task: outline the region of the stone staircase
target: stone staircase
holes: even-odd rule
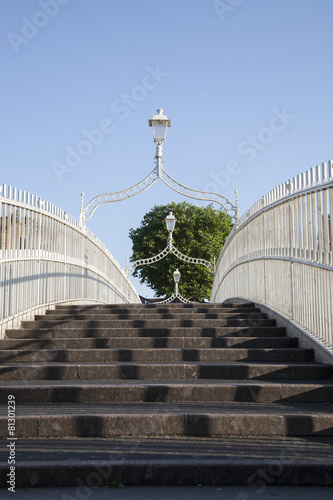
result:
[[[227,306],[212,304],[61,306],[30,322],[25,322],[20,330],[8,330],[5,339],[0,340],[0,433],[3,443],[0,452],[0,487],[7,487],[9,443],[15,441],[16,487],[43,486],[116,486],[121,482],[126,485],[242,485],[260,488],[264,485],[333,485],[333,366],[315,362],[313,350],[298,348],[297,339],[287,337],[283,328],[279,328],[253,305],[233,303]],[[8,396],[14,396],[16,404],[16,423],[14,436],[8,436]]]

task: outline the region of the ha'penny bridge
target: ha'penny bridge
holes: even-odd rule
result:
[[[1,285],[0,354],[0,480],[2,488],[9,488],[11,478],[17,487],[68,486],[165,485],[297,485],[333,486],[333,166],[332,161],[314,167],[274,188],[239,218],[237,196],[234,204],[218,193],[207,193],[185,186],[170,176],[163,166],[162,145],[170,122],[160,109],[150,122],[156,144],[155,169],[142,181],[126,190],[98,195],[85,206],[82,196],[79,220],[45,200],[3,184],[0,194],[0,267]],[[205,266],[214,276],[209,303],[175,302],[144,304],[128,278],[136,265],[149,265],[150,261],[132,263],[125,272],[86,225],[99,206],[141,194],[159,179],[175,191],[196,200],[218,203],[236,222],[215,265],[181,254],[172,243],[172,229],[166,249],[157,257],[157,261],[171,252],[186,261]],[[10,469],[8,441],[17,443],[14,470]],[[9,401],[16,417],[9,422]]]

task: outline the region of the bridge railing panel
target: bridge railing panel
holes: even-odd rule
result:
[[[3,185],[0,189],[0,298],[1,302],[0,325],[0,338],[4,333],[5,329],[18,327],[23,319],[32,319],[34,314],[44,312],[47,307],[52,307],[60,303],[81,303],[90,302],[105,303],[140,302],[139,296],[118,263],[99,239],[86,228],[80,228],[79,221],[59,208],[42,199],[18,189]]]
[[[331,350],[333,346],[333,166],[331,161],[306,171],[273,189],[254,204],[241,218],[230,234],[221,253],[214,278],[211,296],[211,302],[220,302],[236,297],[257,301],[267,305],[299,326],[303,331],[317,339]]]

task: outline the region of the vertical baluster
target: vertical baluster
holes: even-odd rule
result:
[[[329,336],[329,326],[328,307],[329,307],[327,302],[326,300],[324,305],[323,303],[324,315],[324,326],[323,324],[324,330],[324,340],[326,344],[329,344],[330,339]],[[327,272],[323,271],[322,273],[323,285],[324,293],[324,297],[327,297],[329,294],[329,290],[327,286]]]
[[[307,193],[306,195],[307,215],[307,250],[308,248],[307,255],[307,260],[311,261],[313,257],[313,223],[312,216],[311,197],[311,193]]]
[[[297,199],[297,203],[298,207],[297,211],[298,215],[297,228],[297,236],[298,234],[297,241],[297,258],[303,258],[303,247],[302,234],[303,236],[302,227],[302,198],[300,195]]]
[[[287,247],[287,256],[292,259],[293,253],[293,243],[292,239],[293,231],[293,201],[290,199],[288,199],[287,204],[287,218],[288,222]]]
[[[278,255],[280,256],[282,255],[283,237],[282,232],[283,234],[284,229],[283,210],[283,204],[279,204],[278,207],[278,223],[277,227],[278,233]]]
[[[3,257],[4,251],[4,245],[3,230],[5,223],[4,211],[5,209],[5,204],[4,202],[0,202],[0,261]],[[0,283],[2,282],[1,277],[0,275]],[[1,331],[0,333],[0,339],[1,337]],[[0,291],[0,295],[1,297],[1,293]],[[1,273],[1,268],[0,271]]]
[[[12,232],[11,237],[12,235],[11,242],[12,255],[15,259],[16,255],[16,251],[17,247],[16,243],[17,233],[17,208],[14,204],[12,207]],[[15,194],[15,189],[14,192]]]
[[[306,187],[306,174],[304,171],[301,175],[302,183],[301,189],[304,190]]]
[[[292,208],[293,206],[292,212],[293,218],[292,225],[293,223],[292,243],[292,257],[296,259],[297,253],[297,200],[295,197],[292,201]]]
[[[292,191],[293,193],[297,192],[297,177],[293,177],[292,186]]]
[[[38,229],[37,220],[37,213],[33,208],[31,211],[31,241],[32,257],[37,257],[37,246],[38,248],[37,241],[37,233]],[[32,201],[35,202],[35,200]]]
[[[289,201],[284,202],[284,212],[285,222],[284,241],[284,254],[288,259],[290,256],[289,250],[290,244],[289,238],[290,230],[289,207]]]
[[[47,256],[48,258],[52,258],[52,224],[53,220],[50,214],[49,216],[48,214],[47,219],[48,236],[47,241]]]
[[[319,256],[318,263],[323,263],[323,250],[324,252],[323,244],[324,240],[323,235],[323,221],[322,200],[322,193],[323,192],[319,191],[316,193],[317,197],[317,206],[318,228],[318,240]]]
[[[23,220],[23,211],[22,207],[19,207],[17,211],[18,211],[18,219],[17,224],[18,222],[17,239],[17,247],[18,255],[20,256],[22,252],[22,248],[23,232],[23,226],[22,228]]]
[[[330,265],[333,265],[333,187],[329,187],[330,210],[329,219],[330,220],[329,229],[329,252],[331,252],[330,259]]]
[[[304,266],[306,275],[306,289],[307,309],[307,314],[306,329],[309,331],[311,324],[313,313],[313,307],[311,291],[311,270],[310,266]]]
[[[324,188],[323,193],[323,216],[322,214],[323,222],[323,254],[324,252],[323,259],[323,263],[327,265],[329,264],[329,228],[330,220],[329,216],[328,197],[328,190]]]
[[[280,206],[280,238],[279,247],[280,245],[279,255],[284,255],[284,232],[286,229],[286,225],[284,215],[284,203],[281,203]]]
[[[26,253],[27,257],[30,257],[32,255],[31,250],[32,249],[31,242],[31,235],[32,231],[31,226],[31,211],[29,207],[26,212]],[[28,206],[29,204],[30,206],[30,196],[28,196],[29,202]]]
[[[327,180],[327,167],[326,163],[322,163],[322,181],[323,183],[327,182],[328,178]]]
[[[330,181],[333,180],[333,162],[331,159],[329,162],[329,179]]]
[[[313,260],[314,262],[318,262],[319,249],[318,248],[318,229],[317,210],[317,206],[316,208],[317,201],[317,197],[315,192],[313,192],[312,194],[311,192],[312,218],[312,224],[313,246]]]
[[[306,260],[308,253],[308,247],[307,243],[308,239],[308,224],[306,206],[307,208],[306,201],[306,195],[301,196],[302,202],[302,215],[303,229],[303,233],[302,258]]]
[[[4,235],[3,239],[4,243],[4,249],[5,253],[4,254],[4,258],[7,259],[8,255],[8,251],[10,246],[11,230],[11,220],[10,222],[11,214],[11,207],[6,202],[5,209],[5,221],[3,231],[4,229]]]
[[[311,172],[312,171],[308,170],[306,172],[306,188],[310,188],[311,186]]]

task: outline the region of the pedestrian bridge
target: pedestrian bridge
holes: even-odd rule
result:
[[[301,345],[315,347],[317,358],[332,362],[333,350],[333,224],[332,220],[333,198],[333,163],[329,161],[313,168],[280,185],[259,200],[244,214],[235,226],[222,250],[215,273],[210,302],[219,303],[230,300],[251,301],[259,305],[268,315],[273,317],[292,334],[299,337]],[[1,297],[0,338],[4,337],[6,329],[20,327],[21,322],[33,319],[36,314],[42,314],[58,305],[103,303],[102,304],[140,303],[140,298],[125,273],[102,242],[76,219],[47,201],[18,189],[3,185],[0,189],[0,265]]]

